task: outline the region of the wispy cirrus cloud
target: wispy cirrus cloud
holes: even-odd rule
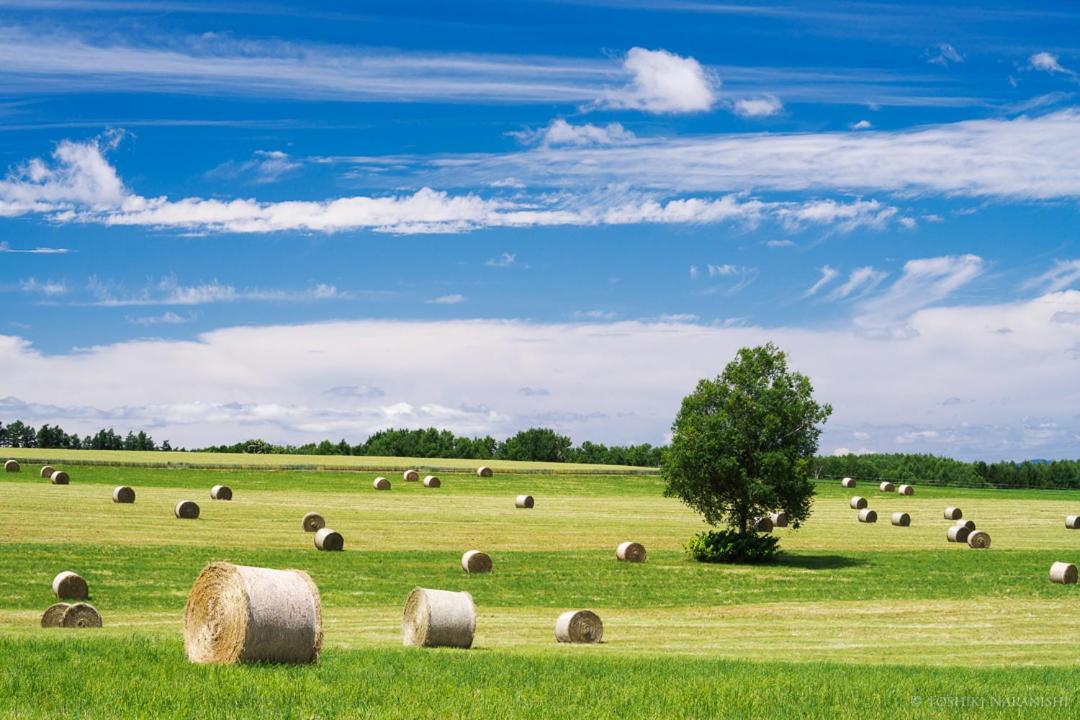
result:
[[[864,295],[870,292],[880,284],[886,277],[887,273],[875,270],[872,266],[864,266],[851,271],[847,280],[828,294],[828,300],[841,300],[849,298],[853,295],[858,296]]]
[[[233,285],[212,281],[189,285],[181,284],[175,276],[167,276],[150,285],[130,291],[122,285],[108,282],[97,278],[91,278],[87,285],[89,300],[72,299],[71,303],[103,307],[169,306],[190,306],[220,303],[249,302],[302,302],[351,299],[355,297],[353,293],[340,290],[331,284],[319,284],[300,290],[245,288],[238,288]]]
[[[0,241],[0,254],[30,254],[53,255],[67,254],[71,251],[66,248],[40,247],[22,249],[12,248],[7,241]]]
[[[1029,289],[1036,288],[1051,292],[1065,289],[1080,282],[1080,259],[1073,260],[1058,260],[1050,270],[1024,283],[1024,287]]]
[[[840,274],[838,270],[828,265],[824,265],[820,270],[821,275],[817,281],[803,293],[803,297],[806,298],[814,296],[823,288],[837,278]]]

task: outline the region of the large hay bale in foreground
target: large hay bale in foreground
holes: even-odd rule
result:
[[[424,478],[423,482],[423,486],[429,488],[437,488],[441,487],[441,481],[438,477],[433,475],[429,475]]]
[[[849,504],[850,508],[860,510],[866,508],[868,505],[868,501],[864,498],[860,496],[855,496],[850,499]]]
[[[413,469],[409,469],[403,472],[403,480],[407,482],[418,482],[420,478],[419,472]]]
[[[1050,581],[1059,584],[1076,584],[1078,581],[1078,570],[1075,564],[1063,562],[1054,562],[1051,567],[1049,573]]]
[[[55,485],[68,485],[70,482],[70,476],[64,471],[55,471],[50,477],[50,482]]]
[[[59,599],[71,599],[80,600],[85,599],[89,596],[88,587],[86,580],[76,573],[72,571],[63,571],[56,575],[52,583],[52,590],[55,596]]]
[[[324,527],[316,532],[314,539],[314,544],[316,548],[322,551],[342,551],[344,542],[341,534],[329,528]]]
[[[240,662],[309,663],[317,660],[322,644],[321,601],[319,591],[307,573],[297,570],[282,570],[236,565],[226,562],[216,562],[206,567],[195,580],[187,600],[184,621],[184,641],[187,657],[191,662],[229,664]]]
[[[758,532],[768,533],[772,532],[774,525],[770,517],[758,517],[753,519],[751,524],[753,529]]]
[[[130,486],[117,486],[112,493],[112,498],[114,503],[130,504],[135,502],[135,491]]]
[[[869,508],[860,510],[858,518],[860,523],[876,523],[878,518],[877,512]]]
[[[891,524],[895,526],[904,527],[908,527],[911,523],[911,519],[909,514],[905,512],[894,512],[891,517]]]
[[[471,550],[464,553],[461,560],[461,565],[464,571],[471,574],[490,573],[493,568],[493,564],[489,555],[477,550]]]
[[[907,484],[903,484],[898,487],[898,492],[900,495],[911,496],[915,494],[915,490],[913,486]]]
[[[373,482],[373,488],[376,490],[391,490],[391,482],[384,477],[376,477]]]
[[[1072,516],[1067,516],[1065,522],[1066,528],[1071,529],[1080,529],[1080,515],[1074,515]]]
[[[72,605],[65,610],[61,618],[60,625],[66,628],[81,628],[102,627],[102,620],[100,614],[95,607],[87,603],[80,602]]]
[[[977,529],[975,522],[969,519],[956,520],[955,525],[960,526],[966,527],[969,531],[973,531]]]
[[[6,472],[20,472],[21,467],[18,461],[14,459],[10,459],[5,462],[4,468]]]
[[[486,466],[480,466],[476,472],[478,477],[485,478],[489,478],[493,476],[493,472],[491,468]]]
[[[69,603],[61,602],[52,605],[43,612],[41,619],[41,627],[46,628],[60,627],[62,622],[63,615],[71,605]]]
[[[221,485],[216,485],[211,488],[210,494],[211,500],[232,501],[233,493],[229,486]]]
[[[408,596],[403,613],[403,644],[407,646],[426,647],[445,647],[470,648],[474,638],[476,622],[476,609],[472,596],[466,592],[456,592],[416,587]]]
[[[957,520],[961,519],[963,514],[960,508],[951,506],[945,508],[944,513],[944,519],[951,520]]]
[[[847,488],[853,488],[857,486],[857,481],[850,477],[844,477],[841,482],[842,487]]]
[[[558,643],[596,643],[601,642],[603,635],[603,623],[597,614],[589,610],[566,611],[558,616],[555,625],[555,636]]]
[[[515,499],[515,508],[530,509],[534,507],[534,498],[530,495],[518,495]]]
[[[969,547],[976,549],[988,549],[991,545],[991,539],[989,534],[981,530],[977,530],[970,533],[967,538],[967,543]]]
[[[777,512],[770,515],[770,519],[775,527],[788,527],[788,518],[787,514],[781,511],[782,512]]]
[[[189,500],[179,500],[174,509],[174,515],[180,519],[197,519],[200,514],[200,508],[196,502]]]
[[[302,527],[305,532],[315,532],[325,527],[325,520],[320,514],[313,512],[307,512],[302,519]]]
[[[955,525],[947,529],[947,541],[952,542],[965,543],[972,530],[963,525]]]
[[[39,473],[39,477],[43,479],[50,479],[52,475],[56,470],[55,468],[49,465],[45,465],[40,469]]]
[[[616,556],[618,560],[626,562],[637,563],[645,562],[647,554],[644,546],[638,542],[626,541],[619,544],[616,549]]]
[[[882,481],[879,486],[880,491],[885,492],[895,492],[895,486],[893,483],[886,481]]]

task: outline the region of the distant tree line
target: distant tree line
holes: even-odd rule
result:
[[[135,432],[129,431],[126,436],[120,436],[112,428],[99,430],[96,434],[80,438],[78,434],[65,432],[61,427],[45,424],[36,429],[32,426],[19,420],[5,424],[0,421],[0,447],[112,450],[156,450],[169,451],[174,449],[167,440],[159,445],[143,431]]]
[[[959,486],[987,486],[1025,488],[1080,488],[1080,460],[1033,460],[1021,462],[1005,461],[990,463],[981,461],[967,462],[926,454],[867,454],[857,455],[819,457],[814,460],[814,473],[821,477],[835,478],[847,476],[869,480],[910,481]]]

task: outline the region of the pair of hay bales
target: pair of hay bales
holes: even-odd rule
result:
[[[323,551],[343,551],[343,535],[327,527],[325,520],[319,513],[309,512],[302,517],[302,530],[314,533],[314,543],[316,548]]]
[[[70,483],[70,477],[66,472],[57,470],[53,467],[49,465],[44,465],[39,472],[39,476],[43,479],[49,479],[52,484],[57,485],[66,485]],[[11,460],[7,463],[15,463],[15,469],[10,471],[18,472],[20,469],[16,461]]]
[[[211,488],[210,494],[211,500],[231,501],[233,497],[233,492],[229,486],[221,485],[216,485]]]
[[[853,496],[849,501],[849,507],[859,511],[858,516],[858,521],[862,523],[876,523],[878,518],[876,511],[868,508],[868,502],[866,498],[859,496]]]
[[[118,486],[113,490],[112,497],[114,503],[127,504],[135,503],[135,490],[129,486]]]
[[[961,521],[947,530],[947,540],[950,542],[965,543],[970,547],[974,549],[988,549],[991,545],[991,538],[989,534],[984,531],[975,529],[975,524],[970,521]]]
[[[1078,570],[1075,564],[1064,562],[1054,562],[1051,566],[1049,573],[1049,578],[1051,582],[1059,584],[1077,584],[1078,580]]]
[[[424,477],[422,484],[426,487],[433,488],[437,488],[441,487],[441,481],[437,476],[429,475]],[[420,480],[419,472],[414,469],[410,469],[403,472],[403,480],[406,482],[416,482]]]
[[[81,628],[102,627],[101,615],[96,608],[88,603],[81,602],[72,604],[61,602],[52,605],[46,609],[41,618],[41,627],[46,628],[60,627],[69,628]]]

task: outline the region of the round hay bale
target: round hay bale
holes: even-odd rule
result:
[[[325,520],[320,514],[313,512],[309,512],[304,515],[302,521],[302,527],[305,532],[315,532],[325,527]]]
[[[970,519],[966,520],[960,519],[962,520],[957,520],[954,524],[957,526],[961,526],[966,527],[970,531],[976,530],[976,524]]]
[[[373,488],[376,490],[391,490],[391,482],[384,477],[376,477],[373,482]]]
[[[322,622],[320,593],[308,574],[298,570],[279,570],[217,562],[209,565],[197,576],[187,599],[184,620],[184,643],[187,656],[191,662],[224,664],[261,662],[284,663],[309,663],[317,660],[322,644]]]
[[[112,498],[114,503],[130,504],[135,502],[135,491],[130,486],[117,486],[112,493]]]
[[[223,485],[216,485],[211,488],[210,495],[211,499],[213,500],[232,501],[233,493],[230,487]]]
[[[19,462],[13,459],[10,459],[5,462],[4,468],[6,472],[20,472],[21,468]]]
[[[189,500],[179,500],[174,509],[174,514],[176,518],[183,519],[197,519],[200,514],[200,508],[196,502]]]
[[[90,604],[81,602],[72,605],[65,610],[61,618],[61,626],[67,628],[88,628],[93,627],[97,628],[102,627],[102,620],[99,612]]]
[[[76,573],[71,571],[63,571],[56,575],[52,583],[52,590],[55,596],[59,599],[73,599],[80,600],[88,598],[89,594],[87,581]]]
[[[879,487],[880,491],[885,492],[895,492],[895,485],[890,482],[885,481],[880,483]]]
[[[760,517],[752,519],[752,527],[756,532],[768,533],[772,532],[774,525],[770,517]]]
[[[46,628],[60,627],[62,620],[64,614],[71,605],[68,603],[60,602],[52,605],[42,614],[41,621],[41,627]]]
[[[911,523],[911,519],[909,514],[905,512],[894,512],[891,517],[891,524],[895,526],[904,527],[908,527]]]
[[[480,466],[476,472],[478,477],[485,478],[489,478],[493,476],[493,472],[491,468],[486,466]]]
[[[1054,562],[1051,567],[1049,573],[1050,581],[1059,584],[1076,584],[1078,581],[1078,570],[1075,564],[1063,562]],[[44,625],[44,617],[43,619],[43,627]]]
[[[857,482],[855,479],[848,477],[844,477],[841,482],[842,487],[847,488],[853,488],[857,486]]]
[[[903,484],[898,487],[898,492],[900,495],[911,496],[915,494],[915,488],[911,485]]]
[[[409,595],[404,608],[402,628],[404,645],[419,647],[445,647],[470,648],[474,637],[476,621],[476,609],[472,596],[466,592],[454,592],[416,587]]]
[[[616,556],[618,560],[626,562],[637,563],[642,563],[646,561],[646,550],[642,544],[630,541],[626,541],[619,544],[616,549]]]
[[[962,518],[962,512],[959,507],[954,507],[950,506],[945,508],[944,513],[944,519],[949,520],[958,520]]]
[[[63,471],[55,471],[50,477],[51,483],[55,485],[68,485],[70,481],[69,475]]]
[[[602,641],[603,633],[603,623],[597,614],[588,610],[566,611],[559,615],[555,624],[555,636],[558,643],[597,643]]]
[[[860,496],[855,496],[850,499],[849,504],[851,509],[855,509],[860,510],[866,508],[868,505],[868,501],[864,498]]]
[[[775,527],[788,527],[788,518],[787,514],[781,511],[782,512],[777,512],[770,515],[770,519]]]
[[[963,525],[957,525],[950,527],[947,531],[947,540],[950,542],[957,542],[962,543],[966,542],[971,532],[970,529]]]
[[[878,518],[876,511],[869,509],[863,509],[859,511],[858,521],[864,523],[876,523]]]
[[[419,472],[413,469],[410,469],[403,472],[403,480],[407,482],[418,482],[420,478]]]
[[[518,495],[515,500],[515,507],[517,508],[530,509],[534,507],[534,498],[530,495]]]
[[[1072,516],[1067,516],[1065,522],[1066,528],[1071,529],[1080,529],[1080,515],[1074,515]]]
[[[40,478],[45,479],[50,479],[52,475],[56,470],[55,468],[49,465],[45,465],[40,469],[39,474]]]
[[[439,478],[433,475],[429,475],[424,478],[423,482],[423,486],[429,488],[437,488],[441,487],[441,482]]]
[[[316,548],[323,551],[342,551],[344,542],[341,534],[329,528],[324,527],[317,531],[314,538],[314,543]]]
[[[974,549],[988,549],[991,545],[991,539],[989,534],[981,530],[977,530],[971,532],[967,537],[968,546]]]
[[[471,574],[482,573],[490,573],[493,568],[493,564],[489,555],[477,550],[471,550],[464,553],[461,560],[461,565],[464,571]]]

